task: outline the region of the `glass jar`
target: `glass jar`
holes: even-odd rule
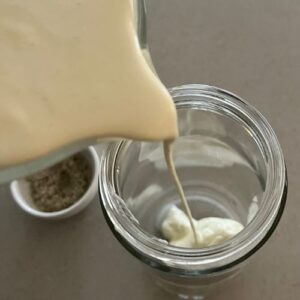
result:
[[[199,219],[206,217],[220,217],[233,219],[242,223],[246,228],[231,239],[219,245],[201,249],[188,249],[169,245],[162,235],[161,226],[170,205],[179,205],[179,198],[168,172],[161,143],[151,143],[126,140],[110,143],[107,147],[101,160],[99,181],[101,205],[108,224],[115,235],[124,247],[152,270],[158,284],[168,291],[187,299],[201,299],[211,287],[236,274],[243,264],[268,240],[278,223],[284,209],[287,193],[287,180],[286,169],[282,152],[274,131],[262,115],[248,103],[232,93],[213,87],[202,85],[188,85],[169,89],[177,108],[180,136],[175,142],[173,149],[175,165],[194,218]]]

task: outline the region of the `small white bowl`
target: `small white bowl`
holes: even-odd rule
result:
[[[40,218],[52,220],[57,220],[66,218],[74,215],[78,213],[84,209],[95,197],[97,193],[98,181],[98,174],[99,162],[98,155],[96,151],[92,146],[87,149],[79,153],[86,157],[92,169],[92,177],[91,182],[87,190],[83,196],[71,206],[62,210],[57,211],[53,212],[44,212],[37,209],[32,201],[29,184],[26,179],[22,179],[16,180],[11,182],[10,187],[11,192],[13,197],[16,202],[24,211],[33,216]]]

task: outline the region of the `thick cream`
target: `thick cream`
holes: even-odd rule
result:
[[[119,137],[146,140],[157,140],[172,139],[177,136],[176,111],[171,98],[165,88],[149,67],[139,46],[135,28],[132,0],[78,0],[74,1],[2,0],[0,4],[0,37],[1,41],[0,62],[0,168],[35,159],[63,146],[80,140],[93,138]]]
[[[171,245],[188,248],[200,248],[217,245],[231,238],[240,232],[244,227],[242,224],[234,220],[222,218],[209,217],[198,220],[193,219],[192,221],[194,225],[197,237],[197,243],[196,243],[189,219],[183,211],[175,206],[171,206],[161,227],[162,232],[164,237],[168,240]]]

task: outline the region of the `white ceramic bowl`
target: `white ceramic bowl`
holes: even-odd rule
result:
[[[95,197],[97,193],[98,181],[98,173],[99,161],[98,156],[96,151],[92,146],[87,149],[79,153],[86,157],[92,169],[92,179],[90,184],[87,190],[83,196],[71,206],[65,209],[53,212],[43,212],[37,209],[34,204],[32,200],[30,191],[29,184],[25,179],[21,179],[17,180],[11,182],[10,187],[13,197],[16,202],[24,211],[33,216],[40,218],[52,220],[57,220],[69,217],[74,215],[78,213],[84,209]]]

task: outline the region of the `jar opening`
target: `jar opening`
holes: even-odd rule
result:
[[[137,205],[133,200],[132,191],[136,191],[142,195],[145,190],[153,198],[153,190],[157,189],[157,183],[151,191],[147,190],[147,182],[139,188],[144,172],[150,172],[154,164],[160,172],[162,167],[159,160],[154,161],[158,156],[158,146],[154,147],[154,143],[142,143],[130,141],[125,141],[110,144],[101,160],[100,179],[99,183],[103,209],[115,233],[126,247],[137,256],[144,261],[159,268],[172,268],[177,269],[179,273],[192,272],[205,272],[211,270],[223,269],[236,264],[251,255],[269,236],[276,226],[282,213],[286,196],[286,171],[281,149],[273,130],[261,114],[242,99],[226,91],[213,87],[202,85],[188,85],[169,89],[177,108],[179,117],[179,124],[181,135],[186,137],[183,144],[188,143],[186,149],[192,148],[193,142],[190,137],[196,136],[202,138],[206,134],[205,146],[209,150],[204,163],[197,169],[211,172],[212,189],[207,180],[203,180],[202,199],[212,191],[217,199],[229,198],[223,207],[230,206],[239,205],[235,199],[240,195],[246,194],[245,199],[258,195],[256,201],[241,203],[240,216],[246,226],[244,230],[233,238],[217,246],[199,249],[190,249],[171,246],[159,236],[154,236],[152,230],[144,230],[151,227],[148,219],[141,221],[141,213],[136,209]],[[225,172],[235,176],[233,182],[227,181],[223,189],[217,188],[223,180],[220,176]],[[186,154],[185,164],[190,163],[192,155],[196,155],[193,163],[201,161],[199,152]],[[186,181],[184,188],[193,190],[194,184],[192,174]],[[223,149],[218,161],[215,155],[225,141],[227,146]],[[246,185],[241,188],[243,176],[249,183],[249,189]],[[234,213],[234,209],[222,209],[230,214]],[[226,153],[225,166],[219,167],[218,163],[223,163]],[[178,157],[182,148],[180,143],[178,147]],[[261,185],[262,191],[253,192]],[[255,209],[255,202],[259,201],[259,207]],[[249,211],[247,215],[243,206],[246,206]],[[167,188],[163,197],[168,196]],[[252,218],[248,217],[252,208]],[[218,138],[217,147],[214,138]],[[235,180],[240,180],[238,184],[234,184]],[[186,171],[182,169],[183,178]],[[151,178],[156,175],[149,173]],[[229,151],[230,146],[235,150]],[[224,189],[230,191],[225,194]],[[235,154],[242,153],[240,157]],[[161,181],[166,180],[161,177]]]

